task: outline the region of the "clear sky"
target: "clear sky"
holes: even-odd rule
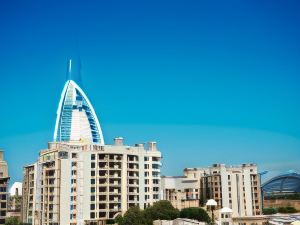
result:
[[[206,0],[176,1],[151,0],[147,1],[50,1],[46,0],[24,1],[2,0],[0,4],[0,93],[1,97],[0,120],[0,146],[4,149],[13,181],[22,179],[22,167],[36,160],[40,149],[46,148],[46,142],[52,140],[59,97],[65,81],[67,60],[73,55],[81,56],[83,88],[89,97],[98,115],[107,143],[111,143],[114,136],[124,136],[127,145],[156,139],[164,157],[162,170],[164,175],[181,175],[184,167],[202,167],[214,163],[239,164],[247,162],[258,163],[260,170],[270,170],[269,176],[292,169],[300,171],[300,13],[300,4],[299,0],[279,1],[274,0],[266,1],[210,1]]]

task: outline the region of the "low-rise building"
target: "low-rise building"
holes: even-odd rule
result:
[[[184,208],[193,207],[199,207],[200,191],[200,182],[198,179],[192,178],[188,178],[184,176],[162,176],[161,181],[161,183],[162,199],[170,201],[172,205],[176,208],[180,210]]]
[[[204,225],[207,223],[196,221],[198,220],[194,220],[185,218],[178,218],[174,220],[159,220],[153,221],[153,225]]]

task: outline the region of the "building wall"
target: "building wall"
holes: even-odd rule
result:
[[[227,167],[223,164],[215,164],[211,167],[205,168],[188,168],[183,171],[186,176],[200,179],[201,192],[200,198],[200,202],[205,203],[209,199],[214,199],[218,204],[218,208],[227,207],[233,209],[233,216],[252,216],[261,214],[261,193],[259,180],[259,176],[257,172],[257,166],[253,164],[244,164],[240,166],[229,166]]]
[[[273,207],[274,208],[282,207],[286,207],[290,206],[296,208],[299,212],[300,208],[300,200],[296,200],[280,199],[275,199],[273,200],[264,200],[264,207],[267,208]]]
[[[39,159],[36,164],[24,168],[24,180],[23,195],[24,203],[23,222],[39,221],[39,223],[52,225],[59,224],[72,224],[81,225],[95,222],[104,221],[115,217],[119,214],[126,212],[129,207],[136,206],[144,208],[152,204],[160,199],[160,180],[161,154],[156,148],[156,142],[150,142],[148,148],[141,144],[134,146],[125,146],[117,139],[115,145],[100,145],[88,144],[81,142],[57,143],[49,143],[49,149],[41,151]],[[40,193],[40,201],[30,193]],[[35,191],[30,191],[33,187]]]
[[[172,205],[176,208],[180,210],[184,208],[193,207],[199,207],[200,191],[200,182],[198,179],[185,177],[186,176],[180,177],[169,177],[163,176],[161,181],[162,199],[170,201]]]
[[[7,212],[7,208],[8,190],[8,185],[9,179],[8,170],[8,166],[6,162],[5,160],[4,162],[4,153],[1,149],[0,152],[0,225],[3,224],[5,224],[5,220]]]

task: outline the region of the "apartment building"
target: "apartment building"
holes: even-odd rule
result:
[[[142,209],[153,204],[160,199],[160,180],[161,154],[158,150],[155,142],[150,142],[146,145],[142,144],[138,144],[134,146],[129,146],[123,145],[123,138],[116,138],[114,145],[100,145],[81,142],[55,142],[49,143],[49,148],[40,152],[40,156],[38,162],[24,168],[23,194],[23,222],[46,225],[67,224],[73,225],[88,224],[105,224],[105,220],[114,218],[119,214],[126,212],[129,207],[138,206]]]
[[[209,199],[214,199],[218,204],[218,208],[229,207],[233,212],[233,217],[242,216],[251,216],[260,215],[262,212],[260,182],[256,164],[243,164],[239,166],[226,166],[223,164],[215,164],[207,168],[189,168],[185,169],[185,175],[189,177],[195,177],[200,178],[201,193],[200,197],[204,203]]]
[[[8,185],[9,179],[8,170],[8,166],[6,161],[4,161],[4,153],[1,149],[0,152],[0,225],[5,224],[5,220],[7,213],[7,208],[8,190]]]
[[[192,178],[188,178],[184,176],[162,176],[161,179],[161,190],[162,194],[161,195],[163,200],[167,200],[170,201],[173,206],[179,210],[190,207],[199,207],[200,203],[199,201],[200,199],[200,180],[198,179]]]

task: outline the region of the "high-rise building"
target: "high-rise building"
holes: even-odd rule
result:
[[[58,109],[54,137],[54,142],[50,142],[47,149],[41,151],[37,162],[24,168],[23,193],[23,222],[30,223],[34,225],[70,225],[105,224],[106,219],[112,219],[126,211],[129,207],[136,206],[143,208],[147,207],[160,199],[160,180],[161,154],[158,150],[155,142],[150,142],[133,146],[124,145],[123,138],[119,137],[114,139],[114,144],[110,145],[104,144],[102,132],[95,112],[90,102],[85,94],[75,81],[68,80],[63,90]]]
[[[0,152],[0,225],[5,224],[5,220],[7,212],[7,208],[8,190],[8,185],[9,179],[8,170],[8,166],[6,161],[4,161],[4,153],[1,149]]]
[[[99,121],[93,107],[90,102],[86,95],[76,82],[72,80],[68,80],[65,85],[62,92],[58,107],[54,135],[54,141],[60,142],[61,141],[87,141],[85,142],[104,144],[104,140]],[[71,74],[72,72],[72,62],[70,59],[69,64],[68,73]]]
[[[227,167],[223,164],[214,164],[213,166],[206,168],[186,168],[184,171],[185,176],[191,178],[200,177],[201,189],[201,202],[205,202],[209,199],[214,199],[218,204],[218,208],[226,207],[232,209],[232,217],[245,216],[251,216],[260,215],[262,211],[261,192],[259,175],[255,164],[243,164],[240,166],[229,166]]]

